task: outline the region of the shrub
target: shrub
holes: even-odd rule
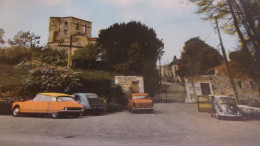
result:
[[[44,63],[39,59],[35,58],[29,61],[24,61],[19,64],[18,67],[27,69],[29,73],[28,74],[24,80],[23,83],[24,86],[34,91],[41,92],[63,92],[68,93],[80,87],[81,85],[79,81],[80,81],[77,73],[66,67],[52,65]]]
[[[115,104],[111,104],[107,106],[107,110],[105,111],[110,112],[112,113],[113,112],[119,112],[125,109],[125,106],[123,105]]]
[[[112,102],[122,105],[127,105],[128,101],[128,100],[125,93],[123,91],[122,87],[118,85],[114,85],[116,86],[112,86],[110,90],[110,94],[109,97],[110,101],[114,101]]]
[[[0,61],[3,63],[10,64],[14,65],[19,63],[22,59],[27,59],[31,57],[31,54],[30,49],[20,46],[15,46],[11,47],[8,47],[2,50],[1,49],[0,56]]]
[[[82,78],[81,77],[80,82],[82,86],[73,91],[76,92],[80,92],[95,93],[100,96],[103,97],[105,97],[107,105],[108,104],[112,103],[111,102],[123,105],[126,105],[128,101],[128,100],[121,87],[120,86],[116,86],[112,84],[111,80],[102,78],[100,79],[84,79]]]

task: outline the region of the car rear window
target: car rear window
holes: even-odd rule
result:
[[[149,96],[147,95],[142,95],[138,96],[133,96],[132,99],[149,99]]]

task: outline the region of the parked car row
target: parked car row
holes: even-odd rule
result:
[[[23,114],[48,114],[52,116],[50,117],[56,118],[66,116],[71,116],[77,118],[84,112],[91,112],[100,115],[104,110],[104,103],[102,103],[100,99],[96,94],[92,93],[76,93],[72,95],[61,93],[38,93],[32,100],[15,102],[12,105],[12,114],[15,118]],[[128,106],[129,112],[142,111],[146,111],[153,112],[154,108],[153,103],[148,93],[133,93],[129,100]]]
[[[34,98],[34,99],[27,101],[14,102],[12,105],[12,114],[15,118],[16,117],[20,116],[20,114],[27,113],[48,114],[52,116],[50,117],[56,118],[64,116],[71,116],[77,118],[85,111],[92,110],[96,110],[100,113],[104,111],[104,107],[103,105],[96,94],[92,93],[78,93],[71,95],[60,93],[38,93]]]

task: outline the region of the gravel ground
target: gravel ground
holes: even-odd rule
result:
[[[100,116],[83,116],[79,118],[75,118],[53,119],[45,117],[24,117],[0,116],[0,145],[6,146],[21,145],[27,146],[34,145],[44,146],[48,145],[53,146],[66,145],[64,146],[79,145],[114,145],[180,145],[256,145],[258,146],[260,142],[260,120],[254,119],[241,121],[219,120],[211,117],[209,113],[198,113],[196,104],[161,103],[159,104],[155,104],[155,113],[139,113],[133,114],[126,111]]]

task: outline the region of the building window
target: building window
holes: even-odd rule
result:
[[[66,21],[64,23],[66,27],[68,24],[68,22]]]
[[[84,31],[85,33],[87,29],[87,25],[85,23],[84,27]]]
[[[242,88],[242,82],[240,81],[238,81],[238,84],[239,88]]]
[[[254,85],[253,81],[250,81],[251,88],[254,89]]]
[[[64,35],[68,35],[68,30],[64,30]]]
[[[53,25],[54,24],[54,20],[51,20],[51,25]]]
[[[79,23],[77,22],[76,26],[76,30],[79,30]]]

